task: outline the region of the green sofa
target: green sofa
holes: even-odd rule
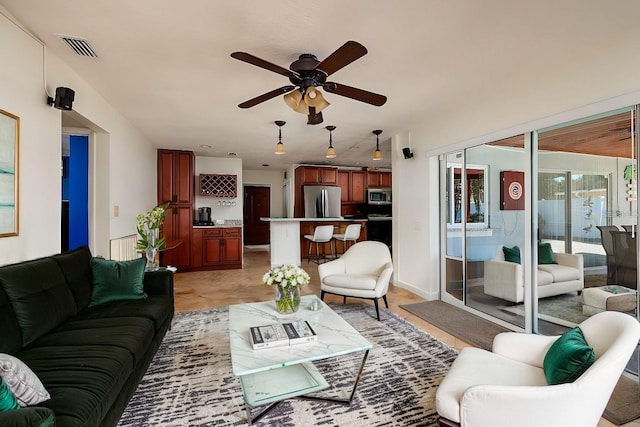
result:
[[[166,270],[146,272],[144,276],[144,292],[149,296],[145,299],[116,301],[88,307],[92,292],[91,252],[85,247],[69,252],[0,267],[0,352],[15,356],[27,365],[38,377],[50,395],[50,399],[38,405],[0,413],[0,426],[36,426],[77,427],[115,426],[146,371],[171,323],[174,312],[173,287],[173,272]]]

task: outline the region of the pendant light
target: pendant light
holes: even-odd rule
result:
[[[279,120],[274,122],[279,128],[279,133],[278,142],[276,147],[275,154],[285,154],[285,148],[283,143],[282,142],[281,131],[281,127],[287,123]]]
[[[336,157],[336,153],[334,148],[332,144],[332,131],[335,130],[336,126],[330,125],[331,126],[326,126],[326,128],[330,133],[329,146],[327,150],[326,157],[327,158],[334,158]]]
[[[373,160],[376,161],[382,160],[382,154],[379,148],[379,135],[384,131],[380,130],[373,130],[372,133],[376,135],[376,149],[373,154]]]

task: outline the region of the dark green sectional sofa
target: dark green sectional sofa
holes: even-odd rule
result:
[[[0,427],[54,425],[58,427],[78,427],[115,426],[149,365],[171,323],[174,312],[173,287],[173,272],[165,270],[146,272],[144,278],[144,291],[149,297],[145,299],[117,301],[88,307],[92,291],[91,254],[88,248],[81,248],[70,252],[0,267],[0,352],[15,356],[28,365],[44,385],[51,398],[35,407],[27,407],[0,413]],[[51,424],[52,414],[56,423]]]

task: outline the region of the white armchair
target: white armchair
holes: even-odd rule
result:
[[[380,320],[378,299],[382,297],[388,309],[388,304],[386,296],[393,269],[389,248],[383,243],[375,241],[363,241],[353,245],[338,259],[319,265],[318,270],[321,283],[321,300],[326,293],[343,296],[343,304],[347,297],[352,297],[373,300],[376,310],[377,319]]]
[[[640,325],[636,319],[623,313],[609,311],[596,314],[579,325],[587,343],[595,350],[595,362],[574,382],[548,386],[543,369],[543,363],[547,350],[558,337],[554,337],[510,332],[500,334],[495,337],[492,352],[476,348],[463,348],[436,392],[436,406],[440,426],[491,427],[537,427],[596,426],[618,380],[640,339]]]

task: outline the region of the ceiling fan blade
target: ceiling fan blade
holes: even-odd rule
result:
[[[387,100],[386,96],[341,84],[331,82],[327,82],[322,87],[328,92],[333,93],[377,106],[381,106],[385,104]]]
[[[297,77],[297,73],[267,61],[245,52],[232,52],[231,57],[253,65],[260,67],[279,74],[289,77]]]
[[[293,90],[296,87],[288,85],[271,91],[244,102],[237,106],[244,109],[249,108],[266,101],[275,97],[279,95],[284,94]]]
[[[316,68],[325,72],[329,76],[352,62],[367,54],[367,49],[359,43],[354,41],[348,41],[317,65]]]

